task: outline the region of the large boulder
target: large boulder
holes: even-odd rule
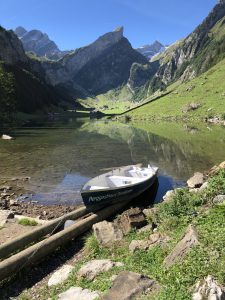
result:
[[[64,292],[60,294],[59,293],[58,300],[93,300],[97,298],[99,298],[99,292],[95,291],[89,291],[88,289],[84,289],[80,287],[71,287],[71,288]]]
[[[131,208],[119,216],[115,222],[115,223],[122,231],[124,235],[126,235],[133,229],[137,229],[141,228],[147,224],[147,222],[145,216],[140,208]]]
[[[198,188],[203,184],[204,180],[204,175],[202,173],[198,172],[196,172],[193,177],[190,178],[187,182],[189,188]]]
[[[159,285],[153,280],[143,275],[136,273],[128,271],[124,271],[120,273],[119,274],[114,281],[112,286],[108,293],[101,298],[101,300],[128,300],[135,299],[144,292],[148,290],[148,294],[149,293],[158,289],[159,289]]]
[[[114,242],[122,240],[123,236],[123,233],[121,229],[117,226],[111,222],[103,221],[93,225],[93,230],[94,234],[97,239],[99,244],[103,246],[111,246]]]
[[[213,277],[209,275],[204,280],[200,281],[196,284],[192,298],[194,300],[225,300],[225,288],[217,284]]]
[[[65,265],[63,266],[55,272],[53,274],[50,278],[48,282],[48,286],[52,286],[57,285],[62,283],[66,280],[67,280],[70,274],[74,267],[71,265]]]
[[[78,277],[82,277],[87,279],[89,280],[93,280],[99,273],[108,271],[109,270],[114,267],[122,267],[123,265],[123,263],[118,262],[114,262],[108,259],[103,259],[101,260],[94,260],[90,261],[81,267],[81,268],[78,272]]]
[[[197,233],[193,225],[191,224],[190,224],[187,229],[185,234],[183,237],[178,243],[173,250],[165,259],[163,263],[165,267],[169,267],[178,261],[183,259],[185,256],[190,250],[193,247],[199,243]]]

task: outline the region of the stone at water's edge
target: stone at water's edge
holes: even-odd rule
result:
[[[114,267],[122,267],[123,265],[123,263],[119,262],[114,262],[108,259],[105,259],[101,260],[94,260],[90,261],[81,267],[81,269],[77,272],[78,277],[83,277],[89,280],[93,280],[99,273],[108,271],[109,270]]]
[[[12,140],[13,138],[11,136],[3,134],[1,138],[4,140]]]
[[[196,172],[193,177],[190,178],[187,182],[189,188],[197,188],[201,186],[203,184],[204,180],[204,175],[202,173],[198,172]]]
[[[55,272],[53,274],[50,278],[48,282],[48,286],[52,286],[63,283],[66,279],[67,280],[70,274],[74,267],[71,265],[65,265],[63,266]]]
[[[93,230],[94,234],[97,239],[99,244],[105,246],[111,246],[115,241],[119,241],[122,240],[123,236],[123,234],[121,230],[114,224],[110,222],[104,221],[103,221],[93,225]]]
[[[170,201],[175,194],[175,190],[171,190],[167,191],[167,192],[163,197],[164,202],[166,202]]]
[[[143,275],[136,273],[128,271],[123,271],[116,277],[110,290],[109,290],[107,294],[100,298],[102,300],[129,300],[136,299],[136,297],[140,295],[144,292],[148,291],[148,293],[154,292],[160,288],[158,284],[153,280]]]
[[[93,300],[99,297],[100,293],[96,291],[89,291],[88,289],[84,289],[80,287],[71,287],[71,288],[67,290],[67,291],[60,294],[59,295],[58,300]]]
[[[187,253],[188,253],[191,248],[199,243],[197,233],[193,225],[191,223],[188,227],[184,236],[178,243],[173,250],[165,259],[163,263],[165,267],[169,267],[179,260],[183,259]]]
[[[200,281],[196,284],[192,298],[194,300],[225,300],[225,288],[221,286],[218,285],[212,276],[209,275],[209,276],[202,281]]]

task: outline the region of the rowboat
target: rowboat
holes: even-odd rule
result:
[[[135,165],[126,166],[114,169],[109,172],[100,175],[91,179],[82,187],[81,191],[81,195],[85,206],[92,206],[98,204],[104,205],[113,204],[117,202],[129,200],[135,198],[144,192],[151,187],[154,183],[157,177],[158,168],[148,165],[147,167],[143,167]]]

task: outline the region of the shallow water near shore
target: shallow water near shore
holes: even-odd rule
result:
[[[205,124],[160,123],[156,124],[146,123],[131,123],[125,124],[109,121],[91,121],[87,118],[81,119],[71,117],[48,120],[40,120],[28,123],[25,127],[15,129],[10,134],[17,139],[9,141],[0,140],[0,178],[23,177],[30,177],[29,181],[24,182],[25,188],[33,193],[29,200],[37,201],[41,204],[81,204],[82,202],[79,191],[82,185],[90,178],[104,172],[109,168],[138,163],[155,165],[159,167],[159,186],[155,201],[159,201],[166,191],[174,187],[183,186],[188,178],[196,171],[204,171],[225,160],[225,128],[217,126],[209,126]]]

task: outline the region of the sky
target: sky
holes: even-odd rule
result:
[[[56,43],[61,50],[69,50],[84,46],[89,44],[105,33],[112,31],[119,26],[124,26],[124,36],[128,38],[134,48],[151,43],[158,40],[165,45],[171,44],[177,40],[186,36],[194,30],[208,14],[213,7],[217,2],[217,0],[190,0],[186,1],[176,0],[0,0],[0,25],[7,29],[14,29],[18,26],[22,26],[27,30],[38,29],[48,34],[51,39]]]

